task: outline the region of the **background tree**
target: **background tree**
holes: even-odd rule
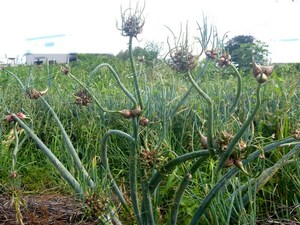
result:
[[[249,35],[238,35],[229,40],[225,45],[226,50],[228,51],[232,58],[232,61],[238,65],[238,68],[244,72],[251,70],[252,66],[252,59],[254,59],[257,63],[261,64],[265,64],[267,61],[267,57],[269,52],[268,49],[268,45],[262,41],[256,40],[253,36]]]
[[[148,66],[152,66],[157,59],[162,49],[162,44],[160,44],[154,41],[150,41],[146,42],[144,47],[139,47],[141,46],[134,47],[133,52],[132,50],[134,58],[140,57],[144,57],[145,61]],[[129,59],[129,54],[128,50],[124,51],[120,51],[117,55],[116,57],[122,60],[125,60]]]

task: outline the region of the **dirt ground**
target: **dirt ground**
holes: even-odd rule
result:
[[[75,202],[73,198],[65,196],[57,195],[42,195],[40,196],[37,195],[33,196],[27,196],[23,197],[24,204],[21,205],[21,214],[23,218],[23,223],[27,225],[73,225],[83,224],[87,225],[98,224],[98,222],[96,221],[87,220],[84,216],[81,204]],[[0,195],[0,225],[19,225],[16,218],[16,212],[15,207],[11,205],[12,200],[10,196]]]

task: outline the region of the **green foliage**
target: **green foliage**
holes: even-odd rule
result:
[[[153,67],[156,60],[158,60],[159,55],[162,49],[162,48],[161,44],[158,43],[153,41],[150,41],[146,42],[144,47],[140,47],[138,46],[133,48],[132,54],[133,52],[133,57],[136,59],[143,57],[144,57],[143,61],[144,60],[147,66],[149,66]],[[124,50],[126,51],[121,51],[115,56],[119,59],[124,61],[129,60],[130,56],[129,54],[129,50]]]
[[[259,40],[256,40],[253,36],[249,35],[240,35],[234,37],[228,41],[225,45],[225,47],[229,52],[232,58],[232,61],[237,64],[239,69],[245,72],[249,72],[251,70],[252,66],[252,59],[262,65],[266,63],[267,58],[268,54],[268,45],[267,45],[263,42]]]

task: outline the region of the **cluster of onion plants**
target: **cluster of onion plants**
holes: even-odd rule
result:
[[[215,30],[209,27],[205,19],[202,26],[198,24],[200,34],[197,39],[200,51],[198,55],[194,54],[190,45],[187,33],[174,39],[174,43],[169,43],[169,51],[164,60],[176,74],[189,80],[190,86],[180,98],[169,105],[155,123],[160,123],[162,128],[161,133],[152,141],[150,125],[155,122],[146,117],[147,111],[151,111],[148,103],[151,96],[144,79],[144,91],[141,87],[142,74],[136,70],[136,60],[133,55],[133,42],[142,32],[145,22],[143,15],[143,9],[135,8],[129,8],[122,12],[119,27],[123,35],[129,39],[128,46],[132,76],[132,92],[124,85],[115,69],[109,63],[103,63],[97,66],[91,73],[86,83],[72,73],[72,69],[67,65],[61,67],[62,75],[76,82],[82,89],[75,94],[76,103],[84,107],[94,102],[103,113],[120,115],[124,120],[129,120],[132,128],[128,130],[110,129],[104,133],[101,142],[101,163],[113,191],[106,196],[102,202],[102,214],[99,219],[102,224],[109,223],[122,224],[122,219],[129,217],[132,224],[157,224],[168,221],[169,224],[177,224],[180,208],[184,194],[201,166],[209,159],[217,162],[217,167],[214,172],[221,177],[201,201],[188,223],[194,225],[199,223],[212,201],[237,173],[241,173],[249,178],[246,185],[248,192],[244,192],[245,186],[241,185],[234,192],[242,194],[243,205],[247,205],[251,198],[250,194],[257,191],[294,155],[298,153],[300,148],[299,135],[299,130],[295,131],[294,137],[283,139],[261,146],[252,145],[251,138],[245,137],[245,133],[249,133],[253,121],[261,105],[261,91],[271,78],[273,67],[258,65],[253,60],[253,82],[257,83],[256,91],[250,98],[255,102],[254,107],[250,108],[246,119],[234,130],[215,130],[214,128],[218,122],[214,118],[217,113],[214,100],[202,88],[201,80],[207,73],[207,65],[212,62],[218,67],[231,69],[236,77],[236,93],[227,113],[232,117],[236,117],[239,110],[242,91],[242,78],[238,70],[232,62],[231,57],[215,34]],[[20,112],[11,112],[5,117],[6,121],[13,124],[16,144],[13,156],[12,171],[12,177],[16,176],[15,172],[16,156],[18,149],[18,136],[17,127],[21,127],[42,151],[61,175],[74,190],[79,198],[87,202],[89,201],[87,193],[95,193],[99,190],[93,176],[91,176],[83,164],[70,138],[55,111],[45,98],[47,91],[39,91],[32,87],[25,86],[16,73],[6,71],[18,81],[25,97],[35,101],[41,101],[51,114],[63,137],[68,151],[77,170],[83,179],[79,181],[46,145],[27,122],[31,115],[25,115]],[[205,102],[206,118],[200,118],[206,123],[198,130],[201,147],[197,150],[181,154],[171,159],[166,159],[162,151],[168,128],[175,115],[179,115],[182,107],[194,91],[199,101]],[[131,107],[124,109],[107,109],[104,104],[90,88],[99,72],[104,70],[111,75],[117,81],[117,85],[130,102]],[[112,137],[117,137],[130,146],[130,151],[128,156],[129,174],[128,182],[129,194],[120,186],[111,169],[109,159],[113,157],[108,155],[108,150]],[[185,164],[184,174],[177,187],[168,187],[175,192],[165,219],[161,219],[159,215],[159,187],[176,169]],[[273,150],[287,145],[292,148],[270,168],[265,166],[265,155]],[[196,75],[192,73],[198,66],[199,58],[204,57],[204,64]],[[137,60],[141,66],[144,58],[140,56]],[[254,162],[257,166],[246,166]]]

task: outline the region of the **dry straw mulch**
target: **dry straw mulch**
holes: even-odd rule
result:
[[[71,225],[84,224],[89,225],[94,224],[98,224],[97,221],[93,221],[85,219],[81,204],[75,201],[72,197],[55,194],[56,195],[43,195],[25,196],[21,199],[25,202],[21,207],[21,214],[23,217],[23,223],[27,225]],[[11,203],[11,196],[0,195],[0,225],[15,225],[19,224],[16,220],[16,211],[14,207]]]

